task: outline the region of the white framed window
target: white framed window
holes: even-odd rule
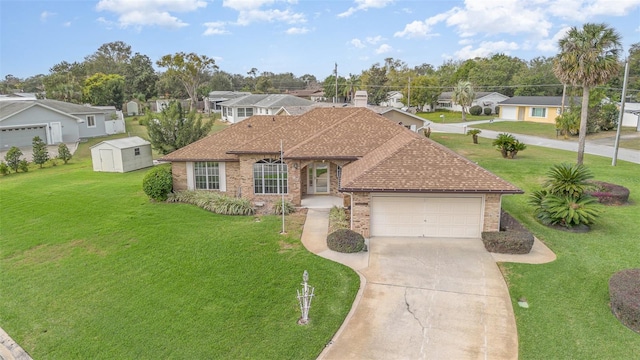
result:
[[[134,148],[134,156],[139,156],[140,154],[140,148]]]
[[[288,171],[287,165],[280,160],[272,159],[264,159],[254,163],[253,171],[254,179],[254,194],[288,194]]]
[[[248,117],[253,116],[253,110],[255,109],[251,108],[247,108],[245,109],[245,113],[246,115],[244,116]]]
[[[219,164],[216,162],[195,162],[194,165],[195,189],[200,190],[220,190],[220,175]]]
[[[238,117],[245,117],[245,109],[243,108],[238,108],[237,111]]]
[[[531,116],[534,117],[546,117],[546,108],[537,108],[533,107],[531,110]]]
[[[92,128],[92,127],[96,127],[95,116],[93,115],[87,115],[86,117],[87,127]]]

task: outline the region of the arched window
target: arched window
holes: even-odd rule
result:
[[[280,160],[274,159],[264,159],[254,163],[253,171],[254,175],[254,194],[288,194],[288,174],[287,165]]]

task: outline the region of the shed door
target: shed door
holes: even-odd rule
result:
[[[101,165],[101,171],[110,172],[116,171],[115,170],[114,159],[113,154],[113,150],[109,149],[101,149],[99,150]]]
[[[441,197],[427,196],[379,196],[372,196],[371,207],[371,236],[402,236],[425,237],[464,238],[475,238],[480,237],[482,229],[483,199],[479,196],[468,197],[462,196]]]

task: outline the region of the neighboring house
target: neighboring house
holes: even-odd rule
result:
[[[130,101],[125,104],[125,110],[127,114],[127,116],[135,116],[140,115],[141,111],[141,105],[136,101]]]
[[[127,172],[153,166],[151,143],[137,136],[132,137],[103,141],[91,147],[92,162],[94,171],[103,172]]]
[[[220,104],[226,101],[251,94],[250,92],[232,91],[211,91],[208,95],[208,97],[205,102],[205,111],[212,112],[219,112],[223,109]]]
[[[419,132],[427,127],[430,123],[425,119],[400,109],[373,105],[357,106],[358,107],[364,107],[373,111],[415,132]],[[301,115],[315,108],[324,107],[344,108],[357,107],[352,104],[315,103],[309,106],[291,106],[282,108],[274,115]]]
[[[509,120],[529,121],[555,124],[556,117],[562,113],[562,96],[515,96],[498,104],[500,108],[499,118]],[[581,103],[581,98],[576,97],[571,100],[568,98],[565,99],[565,108],[569,108],[571,101],[577,104]]]
[[[0,101],[7,101],[26,100],[36,100],[38,96],[34,93],[15,92],[17,93],[7,94],[0,94]]]
[[[386,100],[380,103],[380,106],[387,107],[402,108],[406,105],[402,102],[403,97],[404,98],[403,94],[399,91],[392,91],[387,93],[387,97]]]
[[[640,103],[625,102],[625,111],[623,115],[622,126],[634,127],[640,131]],[[621,106],[618,104],[618,108]]]
[[[105,123],[106,117],[105,110],[92,107],[46,99],[41,100],[0,101],[0,149],[6,149],[12,146],[31,146],[33,137],[38,136],[50,145],[61,143],[76,142],[82,139],[108,135]]]
[[[509,99],[508,96],[495,92],[476,92],[474,100],[471,106],[480,105],[483,109],[487,107],[491,109],[493,114],[495,111],[495,107],[502,101]],[[442,92],[438,98],[435,106],[435,110],[443,109],[452,111],[461,112],[462,108],[459,104],[453,103],[452,98],[453,92]]]
[[[252,94],[220,103],[221,107],[222,120],[232,123],[236,123],[241,121],[254,115],[273,115],[284,106],[307,106],[313,104],[312,101],[286,94]]]
[[[316,89],[310,89],[296,90],[288,91],[287,94],[310,100],[315,102],[326,101],[326,98],[324,94],[324,90],[320,88]]]
[[[342,197],[351,207],[351,228],[367,237],[378,236],[417,236],[422,237],[479,238],[482,231],[498,231],[499,227],[502,194],[522,194],[518,188],[454,152],[367,109],[354,107],[341,108],[319,107],[298,116],[256,116],[233,125],[165,156],[160,160],[171,162],[174,190],[210,190],[233,196],[239,194],[267,212],[282,196],[299,207],[304,196],[324,194]]]

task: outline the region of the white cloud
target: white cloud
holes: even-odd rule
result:
[[[563,18],[573,20],[584,21],[597,16],[623,16],[627,15],[634,10],[640,5],[640,0],[617,0],[614,2],[610,0],[551,0],[548,6],[549,11],[552,15]]]
[[[371,8],[383,8],[390,4],[394,2],[394,0],[355,0],[355,6],[351,7],[343,13],[338,14],[338,17],[348,17],[352,15],[358,11],[365,11]]]
[[[208,36],[213,35],[220,35],[229,34],[230,32],[225,29],[225,25],[227,25],[223,22],[208,22],[203,24],[207,29],[204,31],[202,35]]]
[[[222,6],[238,11],[238,15],[237,24],[245,26],[255,22],[284,22],[290,24],[306,23],[306,14],[293,12],[289,9],[282,10],[276,9],[260,9],[264,6],[269,5],[274,5],[277,3],[294,4],[298,2],[294,0],[223,0]]]
[[[43,11],[40,15],[40,19],[42,22],[46,22],[48,18],[53,16],[57,15],[56,13],[47,11]]]
[[[366,37],[366,42],[370,44],[374,45],[378,43],[383,40],[382,36],[378,36],[380,35],[373,37]]]
[[[137,0],[133,1],[129,0],[100,0],[96,7],[97,11],[106,11],[118,14],[118,25],[123,28],[131,26],[158,26],[170,28],[180,28],[189,25],[172,14],[178,12],[192,12],[207,6],[207,2],[202,0]]]
[[[482,42],[478,47],[474,49],[472,45],[468,45],[459,50],[455,52],[455,57],[461,60],[472,59],[478,57],[488,57],[493,54],[499,53],[503,53],[508,55],[510,50],[517,50],[520,48],[518,44],[514,42],[499,41],[495,42]]]
[[[349,44],[350,44],[356,48],[364,48],[367,46],[359,39],[355,38],[351,40],[350,39]]]
[[[105,26],[105,28],[109,30],[113,28],[114,24],[113,22],[108,20],[103,17],[100,17],[96,19],[97,22]]]
[[[545,52],[557,52],[559,49],[557,44],[560,39],[566,35],[570,28],[569,26],[563,26],[551,39],[544,39],[538,42],[535,49]]]
[[[391,52],[393,49],[390,45],[386,44],[383,44],[375,50],[375,53],[378,54],[382,54]]]
[[[305,27],[293,27],[286,30],[286,34],[292,35],[296,35],[308,33],[309,31],[310,30]]]
[[[289,10],[284,10],[284,11],[276,9],[264,10],[255,9],[253,10],[240,11],[237,21],[238,25],[248,25],[254,22],[283,22],[291,24],[302,23],[306,22],[306,18],[304,14],[300,13],[295,13]]]
[[[70,22],[72,21],[69,21],[65,22],[61,25],[64,27],[70,27],[72,23]]]

